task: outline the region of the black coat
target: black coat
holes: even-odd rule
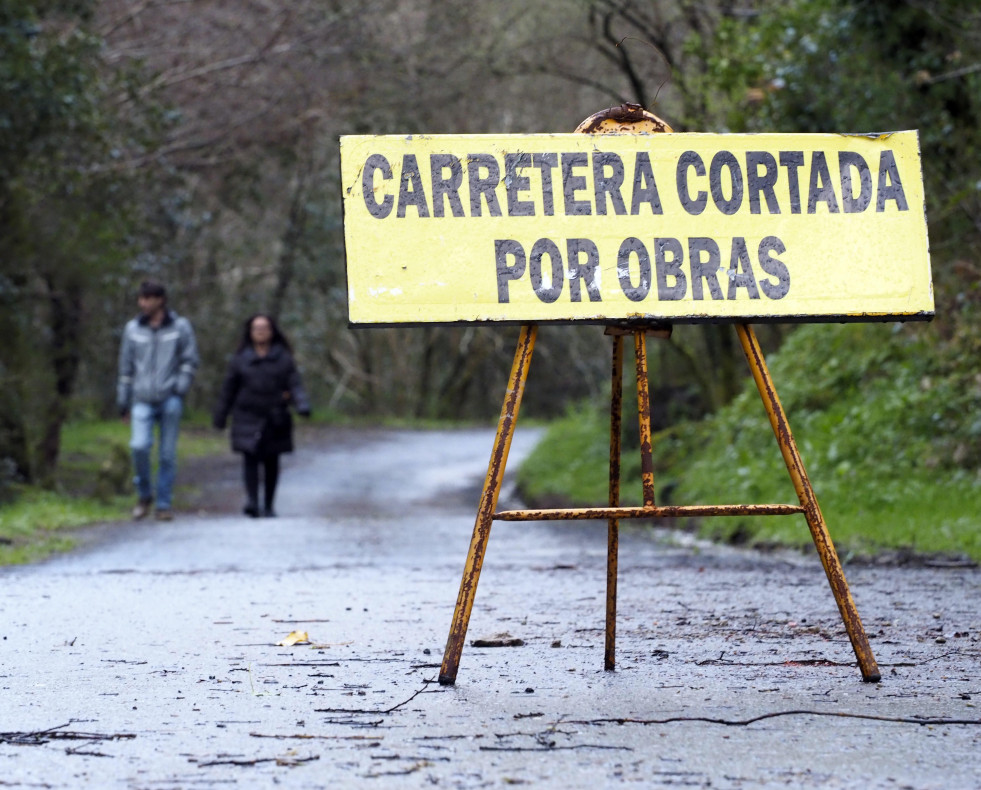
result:
[[[299,374],[291,354],[284,346],[277,344],[271,347],[265,356],[260,357],[250,345],[236,354],[231,360],[213,416],[213,423],[216,428],[224,429],[229,413],[232,417],[231,444],[233,451],[255,454],[270,455],[293,451],[291,406],[301,415],[310,416],[310,405]]]

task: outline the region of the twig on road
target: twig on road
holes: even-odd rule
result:
[[[706,666],[711,665],[751,667],[786,666],[817,666],[854,667],[854,661],[839,662],[828,659],[792,659],[770,662],[754,662],[725,659],[723,651],[718,658],[701,660],[694,663],[698,666]],[[925,658],[918,662],[913,661],[889,663],[879,663],[879,667],[914,667],[953,656],[965,655],[965,651],[958,649],[954,649],[935,656]]]
[[[84,756],[93,757],[110,758],[114,756],[96,751],[81,751],[82,746],[77,748],[66,748],[65,753],[72,756]]]
[[[916,717],[893,717],[870,714],[812,710],[802,709],[800,710],[777,711],[742,720],[733,720],[696,716],[687,717],[682,716],[660,719],[608,718],[585,720],[565,720],[565,723],[582,725],[625,724],[657,725],[684,722],[698,722],[732,726],[747,726],[764,720],[789,716],[817,716],[846,718],[918,725],[981,725],[981,719],[967,719]]]
[[[384,735],[321,735],[301,733],[293,734],[266,734],[254,732],[249,732],[250,737],[258,738],[277,739],[283,740],[288,739],[321,740],[353,740],[378,741],[383,739]]]
[[[432,764],[428,759],[417,762],[404,770],[398,771],[379,772],[364,774],[363,778],[380,778],[396,776],[405,776],[410,775],[424,768],[430,767]]]
[[[46,730],[27,732],[0,732],[0,743],[6,743],[16,745],[42,745],[54,740],[107,741],[131,739],[137,738],[135,734],[125,733],[106,734],[72,731],[62,729],[69,726],[70,722]]]
[[[526,747],[518,746],[479,746],[480,751],[525,752],[545,752],[563,750],[594,749],[634,751],[632,747],[614,745],[586,744],[557,745],[557,742],[552,737],[556,735],[574,736],[574,731],[558,730],[559,725],[568,721],[561,716],[543,731],[538,733],[527,733],[529,732],[497,734],[494,736],[500,739],[519,737],[532,737],[538,745]]]
[[[327,719],[322,723],[332,725],[339,725],[363,728],[378,727],[384,723],[384,719],[379,719],[372,721],[356,720],[358,719]]]
[[[563,750],[593,749],[633,751],[633,747],[590,744],[573,744],[575,745],[560,746],[556,745],[548,746],[524,747],[488,746],[480,746],[478,750],[489,752],[547,752]]]
[[[197,764],[199,768],[227,765],[245,767],[250,767],[265,763],[275,763],[282,766],[293,766],[305,763],[316,761],[320,759],[320,755],[312,755],[308,757],[285,757],[242,759],[234,759],[214,760]]]
[[[418,696],[427,691],[427,686],[435,681],[431,679],[424,681],[426,685],[412,694],[409,698],[387,709],[358,709],[332,708],[314,709],[314,712],[321,713],[337,713],[362,714],[383,715],[392,713],[410,702]],[[438,691],[428,693],[442,693]]]
[[[790,667],[801,666],[851,667],[855,662],[840,662],[827,659],[790,659],[782,661],[768,662],[748,662],[728,660],[721,657],[716,659],[707,659],[695,662],[696,666],[707,666],[711,665],[756,667],[771,666],[785,666]]]

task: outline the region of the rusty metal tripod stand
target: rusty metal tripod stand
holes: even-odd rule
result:
[[[477,586],[493,520],[518,521],[607,519],[608,526],[605,669],[615,669],[615,645],[619,520],[625,518],[699,517],[727,515],[773,515],[804,514],[865,682],[879,682],[881,676],[830,536],[752,327],[747,324],[736,324],[738,336],[799,499],[800,504],[657,506],[655,498],[646,339],[648,334],[666,336],[671,328],[662,326],[626,329],[611,327],[606,331],[613,339],[609,507],[601,508],[495,511],[535,343],[537,326],[528,323],[521,328],[509,381],[440,672],[439,684],[454,685]],[[639,507],[619,506],[622,404],[623,337],[630,334],[634,337],[644,503]]]

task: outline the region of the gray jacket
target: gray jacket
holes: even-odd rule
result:
[[[145,316],[137,316],[125,325],[120,349],[117,394],[117,405],[121,412],[128,411],[134,401],[157,404],[174,394],[183,397],[190,388],[199,360],[194,332],[189,321],[168,310],[162,324],[156,328],[150,326]]]

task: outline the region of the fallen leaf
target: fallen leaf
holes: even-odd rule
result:
[[[293,631],[285,638],[276,644],[277,646],[286,647],[290,647],[302,643],[309,643],[309,638],[307,632],[303,631]]]

